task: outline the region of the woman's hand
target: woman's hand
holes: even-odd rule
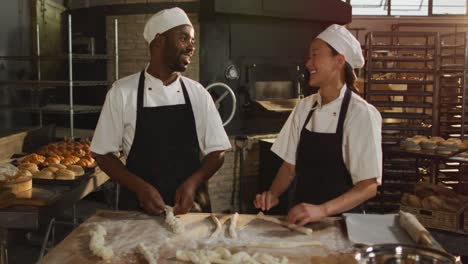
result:
[[[288,222],[291,224],[297,224],[298,226],[302,226],[308,223],[312,222],[316,222],[321,220],[327,217],[327,211],[324,205],[317,205],[305,203],[300,203],[291,209],[288,214]]]
[[[270,191],[266,191],[268,192],[264,192],[261,194],[256,195],[256,199],[254,200],[254,204],[255,208],[260,209],[263,211],[267,211],[271,209],[272,207],[276,206],[279,202],[279,198]]]

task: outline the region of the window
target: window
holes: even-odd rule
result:
[[[389,14],[387,10],[388,6],[387,0],[351,0],[350,3],[352,7],[352,15],[385,15]]]
[[[433,14],[438,15],[465,15],[466,13],[466,9],[467,1],[465,0],[433,0]]]
[[[391,3],[391,15],[396,16],[426,16],[429,14],[428,11],[428,0],[392,0]]]

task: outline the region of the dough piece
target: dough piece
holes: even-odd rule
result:
[[[104,244],[105,240],[104,237],[107,233],[104,228],[100,225],[96,224],[94,228],[89,233],[91,237],[89,247],[93,254],[103,259],[104,260],[110,260],[113,256],[113,250],[108,247],[107,248]]]
[[[208,242],[211,242],[213,240],[221,233],[222,229],[222,224],[218,218],[212,213],[211,215],[211,219],[212,219],[216,226],[215,231],[212,233],[208,239]]]
[[[179,218],[175,217],[174,213],[173,212],[173,208],[169,206],[165,206],[164,208],[166,216],[165,221],[171,228],[174,233],[179,234],[183,232],[184,232],[184,227]]]
[[[252,247],[271,248],[290,248],[303,247],[322,246],[322,243],[318,241],[311,241],[297,242],[292,241],[288,242],[255,242],[249,243],[244,246],[248,247]]]
[[[237,238],[237,234],[236,227],[238,221],[239,215],[237,212],[231,217],[230,221],[229,232],[229,233],[232,238]]]
[[[276,218],[269,216],[264,215],[261,211],[257,214],[257,218],[270,222],[278,224],[288,228],[295,231],[302,233],[306,235],[311,235],[313,232],[314,231],[310,228],[305,227],[301,226],[298,226],[294,224],[290,224],[285,221],[282,221]]]
[[[59,168],[50,166],[45,168],[42,170],[47,170],[52,172],[53,173],[54,173],[59,170]]]
[[[432,246],[432,240],[430,235],[426,228],[423,226],[413,214],[401,211],[399,213],[399,223],[407,232],[416,243],[421,244],[427,246]]]
[[[199,264],[209,264],[213,263],[226,264],[242,264],[246,263],[259,264],[287,264],[289,259],[282,257],[281,259],[273,257],[274,256],[264,253],[256,253],[252,256],[247,253],[248,252],[242,251],[233,254],[226,248],[219,247],[213,250],[199,250],[195,251],[185,250],[177,250],[176,255],[177,260]]]
[[[145,243],[140,243],[137,247],[138,252],[143,255],[143,256],[146,260],[148,264],[157,264],[156,258],[153,255],[144,244]]]

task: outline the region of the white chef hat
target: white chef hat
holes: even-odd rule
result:
[[[153,40],[156,34],[160,34],[165,32],[168,30],[181,25],[188,25],[192,26],[192,25],[186,13],[181,9],[177,7],[162,10],[152,16],[147,22],[144,28],[143,36],[145,40],[149,43]]]
[[[354,68],[362,68],[364,64],[364,59],[360,43],[353,35],[352,33],[347,30],[344,26],[333,24],[326,29],[316,37],[326,42],[336,50],[340,54],[344,55],[346,61]]]

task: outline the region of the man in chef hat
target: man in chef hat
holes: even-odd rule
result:
[[[303,99],[298,103],[285,124],[272,147],[272,151],[282,158],[283,162],[269,190],[257,195],[254,204],[257,208],[266,211],[275,206],[280,195],[295,181],[295,191],[293,205],[288,214],[288,222],[300,225],[321,220],[328,216],[338,215],[344,212],[361,212],[361,204],[376,195],[377,188],[382,178],[381,117],[379,111],[355,93],[354,82],[356,78],[353,71],[364,66],[364,59],[359,41],[343,26],[331,25],[311,42],[306,66],[310,74],[309,85],[321,87],[317,93]]]
[[[160,214],[166,205],[174,206],[174,213],[185,213],[193,207],[195,199],[205,211],[209,210],[209,202],[206,190],[206,182],[222,165],[224,158],[224,151],[231,146],[212,98],[202,85],[179,74],[186,70],[194,53],[195,48],[194,29],[186,13],[178,7],[160,11],[151,17],[145,25],[143,36],[149,45],[150,61],[144,70],[116,81],[108,93],[98,122],[91,146],[92,151],[100,168],[113,180],[122,186],[119,202],[119,208],[129,210],[143,210],[150,214]],[[112,154],[119,152],[121,147],[126,160],[125,165]],[[200,162],[200,149],[204,155],[204,159]]]

